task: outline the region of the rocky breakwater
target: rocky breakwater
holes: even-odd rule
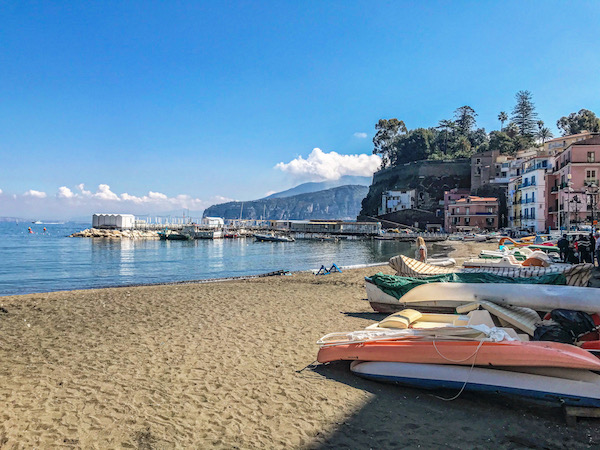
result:
[[[101,229],[92,228],[71,234],[69,237],[96,238],[123,239],[159,239],[157,231],[152,231],[148,230],[144,231],[140,230],[121,230]]]

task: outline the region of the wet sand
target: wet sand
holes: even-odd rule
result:
[[[600,446],[600,421],[584,420],[575,428],[566,428],[560,409],[495,396],[465,393],[453,401],[443,401],[428,392],[365,381],[350,374],[348,362],[311,367],[317,352],[316,340],[327,332],[360,329],[384,317],[371,310],[365,298],[363,277],[378,272],[393,273],[387,265],[322,276],[305,273],[253,280],[170,286],[147,286],[0,297],[0,448],[417,448],[583,448]],[[477,253],[480,243],[452,243],[457,249],[451,256],[460,258]],[[445,392],[441,396],[452,397],[456,392]]]

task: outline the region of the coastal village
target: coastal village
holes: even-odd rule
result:
[[[579,450],[600,448],[600,126],[597,72],[599,3],[591,2],[285,2],[9,2],[3,8],[3,53],[0,155],[0,450],[34,449],[235,450],[424,449]]]

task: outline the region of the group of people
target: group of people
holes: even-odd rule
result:
[[[574,240],[570,241],[565,233],[557,244],[560,252],[560,256],[563,262],[576,264],[579,263],[596,263],[600,268],[600,231],[596,231],[595,236],[593,233],[587,234],[579,234]]]

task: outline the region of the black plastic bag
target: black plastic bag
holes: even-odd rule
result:
[[[569,331],[563,328],[560,325],[556,324],[554,325],[544,325],[536,327],[533,338],[534,341],[548,341],[564,343],[571,344],[575,342],[575,336]]]
[[[564,329],[571,332],[576,337],[580,336],[587,333],[595,330],[596,328],[594,321],[590,315],[584,312],[564,309],[556,309],[551,311],[551,319],[556,322]]]

